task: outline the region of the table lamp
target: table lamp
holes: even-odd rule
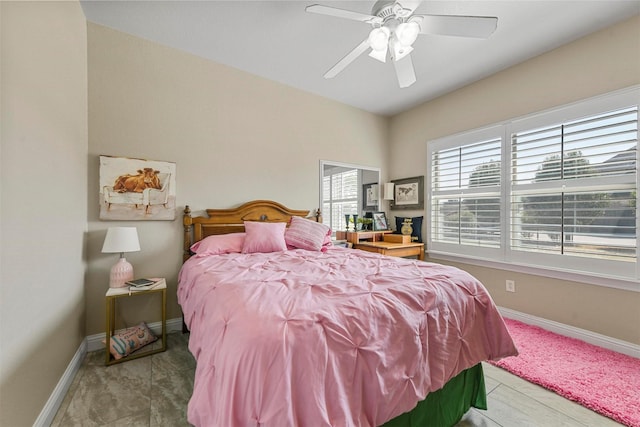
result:
[[[134,278],[132,265],[125,260],[124,253],[128,252],[140,251],[140,247],[136,227],[109,227],[103,244],[102,253],[120,253],[120,257],[117,263],[110,269],[110,279],[109,286],[112,288],[117,288],[126,287],[125,283]]]
[[[383,195],[384,200],[394,200],[394,183],[385,183],[383,189],[384,187],[384,197]]]

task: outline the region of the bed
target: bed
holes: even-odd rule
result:
[[[232,209],[206,209],[206,216],[192,216],[187,205],[184,215],[184,263],[179,275],[178,301],[182,308],[185,325],[190,330],[189,349],[197,361],[194,388],[188,407],[188,421],[196,426],[404,426],[454,426],[470,407],[486,409],[486,399],[481,362],[518,354],[499,312],[482,284],[465,272],[452,267],[331,246],[328,228],[320,223],[319,211],[310,216],[309,211],[293,210],[273,201],[257,200]]]

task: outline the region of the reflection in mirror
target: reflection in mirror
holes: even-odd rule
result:
[[[323,223],[330,226],[334,234],[336,230],[346,230],[346,225],[345,215],[358,215],[358,218],[363,218],[366,212],[378,211],[380,196],[380,169],[371,167],[334,162],[321,160],[320,165],[320,203]]]

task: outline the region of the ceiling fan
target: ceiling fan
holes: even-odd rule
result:
[[[386,62],[387,55],[391,58],[395,68],[400,88],[408,87],[416,81],[415,73],[410,54],[414,49],[412,45],[420,34],[429,34],[481,38],[487,38],[496,30],[498,18],[494,17],[475,16],[439,15],[414,15],[413,13],[423,0],[380,0],[374,4],[371,15],[316,4],[305,7],[307,12],[333,16],[358,21],[369,24],[373,27],[367,38],[346,55],[324,74],[324,78],[333,78],[370,47],[369,56],[382,62]]]

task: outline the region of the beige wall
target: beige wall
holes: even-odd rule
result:
[[[182,236],[181,211],[186,203],[199,214],[202,209],[232,207],[253,199],[273,199],[295,209],[318,209],[319,197],[319,161],[323,159],[381,168],[385,178],[387,157],[388,119],[365,112],[169,48],[101,26],[88,23],[89,119],[89,234],[88,249],[89,269],[87,301],[87,334],[100,333],[104,326],[104,293],[108,285],[108,270],[118,257],[100,253],[106,228],[111,225],[133,225],[138,227],[142,251],[126,255],[137,275],[162,275],[169,279],[168,318],[180,317],[180,312],[176,300],[176,279],[181,264]],[[123,222],[106,222],[98,220],[98,158],[100,154],[170,161],[177,163],[177,213],[175,221]],[[153,302],[136,301],[136,308],[123,307],[121,313],[126,323],[134,323],[140,316],[152,321],[145,310],[153,310]]]
[[[84,254],[87,211],[87,84],[86,23],[79,2],[8,2],[4,1],[0,3],[1,27],[1,167],[0,338],[0,426],[28,426],[32,425],[85,337],[84,300]]]
[[[640,16],[586,37],[496,74],[392,118],[390,132],[390,177],[395,178],[426,174],[427,141],[491,124],[634,85],[640,84]],[[592,331],[640,345],[640,292],[633,292],[487,268],[459,264],[484,282],[498,305]],[[516,279],[517,292],[513,295],[505,292],[505,279]]]

